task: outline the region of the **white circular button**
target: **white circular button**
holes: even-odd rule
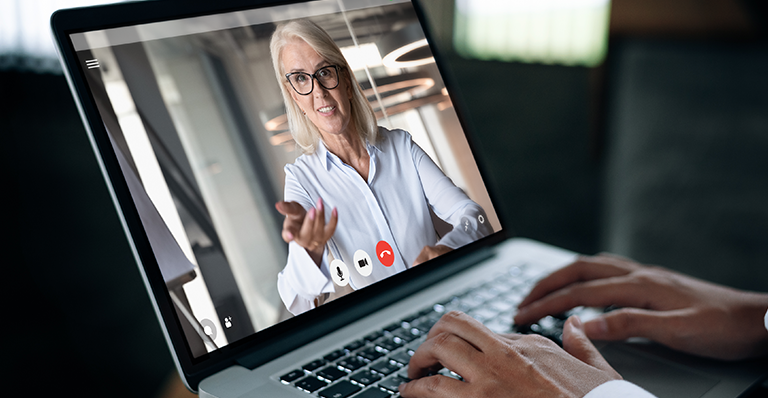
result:
[[[349,272],[348,268],[344,262],[338,259],[334,259],[330,265],[330,271],[332,279],[335,284],[340,286],[344,286],[348,285],[349,281]]]
[[[373,263],[369,255],[365,251],[361,250],[357,250],[354,255],[354,266],[357,271],[363,276],[368,277],[372,272],[372,267]]]

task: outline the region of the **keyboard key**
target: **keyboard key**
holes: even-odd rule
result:
[[[500,321],[496,319],[493,319],[483,324],[492,331],[499,334],[504,334],[511,333],[511,323],[505,322]]]
[[[384,336],[384,333],[381,331],[375,331],[364,337],[364,341],[365,340],[369,342],[372,342]]]
[[[420,316],[424,316],[432,313],[436,311],[435,307],[433,306],[422,310],[419,314]]]
[[[321,359],[318,359],[306,364],[302,367],[303,369],[308,371],[312,371],[324,365],[325,361]]]
[[[561,328],[564,324],[565,318],[558,318],[551,316],[545,316],[544,318],[540,319],[537,323],[545,329]]]
[[[482,322],[492,319],[500,313],[490,308],[484,307],[480,307],[470,312],[470,315]]]
[[[376,343],[377,346],[384,349],[388,351],[393,351],[405,344],[401,342],[396,342],[392,337],[388,337]]]
[[[463,378],[459,375],[456,373],[445,368],[442,368],[438,373],[445,376],[453,378],[458,380],[462,380],[463,382]]]
[[[471,308],[477,307],[485,301],[483,297],[478,295],[474,293],[469,293],[471,294],[466,295],[461,298],[461,303]]]
[[[324,381],[320,380],[313,376],[307,376],[306,378],[302,379],[295,383],[296,387],[297,387],[307,392],[311,393],[329,384]]]
[[[343,380],[325,389],[318,393],[319,396],[325,398],[345,398],[361,390],[361,387],[355,385],[346,380]]]
[[[412,329],[413,328],[419,330],[420,333],[424,334],[428,333],[428,332],[431,327],[431,326],[425,324],[420,320],[418,320],[411,324]]]
[[[399,363],[403,365],[403,366],[408,365],[409,362],[411,357],[408,353],[404,351],[401,351],[397,353],[389,356],[389,359]]]
[[[364,370],[354,374],[350,376],[350,379],[363,385],[366,386],[370,385],[382,379],[382,377],[374,373],[369,370]]]
[[[397,329],[401,327],[401,323],[394,323],[384,327],[383,330],[390,332]]]
[[[337,380],[347,375],[347,373],[341,370],[334,366],[329,366],[315,373],[322,378],[332,382]]]
[[[415,336],[410,330],[402,329],[404,328],[400,328],[393,331],[392,332],[393,336],[397,339],[400,339],[402,342],[407,343],[413,341],[418,336]],[[417,331],[420,335],[420,331],[417,330],[419,329],[414,329]]]
[[[344,347],[344,349],[350,351],[354,351],[364,346],[365,346],[366,342],[363,340],[358,340],[351,343]]]
[[[423,315],[419,314],[413,314],[403,319],[402,318],[402,322],[409,323],[409,324],[413,321],[417,319]]]
[[[445,310],[445,308],[456,304],[459,300],[458,296],[452,296],[452,297],[446,300],[439,303],[435,304],[435,307],[440,306]]]
[[[483,299],[483,301],[487,301],[494,298],[500,294],[501,292],[490,284],[485,284],[475,291],[475,294]]]
[[[517,291],[511,291],[504,293],[501,297],[501,299],[503,299],[515,305],[519,304],[523,300],[526,295],[521,292]]]
[[[385,360],[377,362],[371,365],[369,368],[385,376],[389,375],[394,372],[400,369],[400,367],[396,365],[389,362],[389,360]]]
[[[516,325],[515,329],[518,333],[525,334],[530,334],[532,333],[541,335],[550,339],[562,347],[562,330],[564,323],[564,321],[549,316],[539,320],[539,322],[528,325]]]
[[[302,370],[298,369],[296,369],[280,377],[280,380],[286,383],[289,383],[305,375],[305,374]]]
[[[424,340],[424,338],[421,338],[411,343],[406,346],[406,350],[410,351],[414,351],[417,350],[420,345]]]
[[[370,361],[373,361],[380,358],[385,355],[385,354],[375,349],[375,347],[370,347],[365,349],[358,352],[358,355]]]
[[[531,329],[531,325],[513,325],[512,329],[514,333],[525,334],[530,334],[534,332]]]
[[[332,362],[346,355],[345,351],[341,349],[332,352],[323,357],[324,361]]]
[[[407,383],[409,379],[398,376],[394,376],[385,380],[378,384],[379,386],[384,388],[395,393],[399,391],[398,388],[400,384]]]
[[[480,322],[483,323],[485,323],[489,319],[485,317],[474,311],[472,311],[468,313],[468,315]]]
[[[367,363],[361,359],[357,357],[348,357],[341,360],[336,364],[350,371],[354,371],[366,366]]]
[[[497,291],[502,294],[507,292],[511,290],[511,289],[515,289],[516,282],[509,277],[503,275],[496,278],[493,282],[489,283],[489,287],[490,286]]]
[[[514,322],[514,316],[516,315],[516,311],[512,310],[514,311],[510,311],[499,314],[496,318],[497,321],[505,323],[511,326]]]
[[[368,389],[357,395],[353,398],[390,398],[391,394],[383,391],[375,387]]]
[[[548,338],[554,342],[559,346],[562,347],[563,345],[563,335],[562,331],[554,331],[544,334],[544,336]]]
[[[430,314],[421,318],[410,326],[415,327],[424,332],[426,332],[442,317],[441,313],[434,312]],[[470,309],[468,308],[460,308],[459,310],[466,312]]]
[[[496,300],[495,300],[490,303],[490,307],[500,313],[503,312],[513,309],[515,306],[514,304],[510,302],[505,299],[498,299]]]

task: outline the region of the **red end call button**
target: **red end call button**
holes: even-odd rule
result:
[[[395,257],[391,247],[387,242],[382,240],[377,243],[376,247],[376,251],[378,259],[384,266],[389,267],[393,264]]]

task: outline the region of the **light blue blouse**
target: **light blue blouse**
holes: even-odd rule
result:
[[[309,211],[321,197],[324,203],[326,223],[330,220],[332,207],[338,208],[338,224],[332,239],[326,244],[321,266],[317,266],[304,249],[294,242],[290,242],[287,264],[278,276],[278,290],[285,305],[294,315],[314,308],[316,298],[323,294],[335,292],[335,286],[330,276],[328,254],[343,261],[349,270],[350,286],[356,290],[409,268],[424,246],[441,244],[455,249],[492,233],[492,229],[482,208],[472,200],[447,177],[412,139],[409,133],[399,129],[391,130],[379,127],[380,139],[377,144],[367,144],[370,161],[368,181],[363,180],[354,168],[344,163],[321,143],[313,154],[300,156],[294,163],[285,166],[286,175],[284,201],[296,201]],[[354,254],[357,250],[365,250],[373,261],[370,276],[362,276],[352,265]],[[387,268],[379,262],[376,253],[376,244],[382,239],[392,246],[395,257],[394,264]],[[439,240],[429,212],[430,207],[440,219],[455,227]]]

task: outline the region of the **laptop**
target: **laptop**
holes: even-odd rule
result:
[[[441,315],[453,309],[465,311],[496,332],[511,332],[514,309],[538,279],[574,260],[576,253],[512,235],[484,175],[482,154],[474,150],[459,98],[444,78],[446,69],[431,41],[420,3],[409,0],[317,0],[313,1],[223,0],[137,2],[57,11],[50,21],[63,68],[179,373],[187,388],[206,397],[396,397],[411,355]],[[287,112],[270,56],[270,41],[278,25],[307,19],[326,32],[344,54],[347,65],[341,68],[356,78],[379,123],[381,142],[368,145],[377,178],[385,178],[389,165],[414,153],[450,179],[450,191],[473,204],[473,212],[446,211],[445,196],[426,192],[420,213],[398,202],[404,193],[377,191],[371,179],[358,192],[347,184],[327,194],[353,206],[338,209],[338,226],[316,264],[308,264],[298,243],[286,243],[282,233],[284,216],[276,209],[297,166],[309,159],[292,135]],[[766,365],[753,361],[726,363],[683,355],[642,340],[598,344],[608,361],[627,379],[662,397],[735,397],[746,392],[766,374]],[[425,236],[435,244],[451,239],[453,250],[415,266],[412,246]],[[542,333],[556,340],[563,319],[550,317],[536,324]],[[328,64],[306,73],[315,88],[327,85]],[[344,170],[338,159],[319,148],[326,170]],[[397,175],[390,175],[390,191],[410,187]],[[397,140],[412,152],[387,154]],[[601,309],[574,309],[585,319],[599,313]],[[326,197],[327,212],[321,213],[330,222],[333,200]],[[342,231],[360,244],[351,246],[340,238]],[[371,187],[372,203],[361,193]],[[363,217],[343,217],[360,210]],[[448,369],[444,375],[461,378]]]

